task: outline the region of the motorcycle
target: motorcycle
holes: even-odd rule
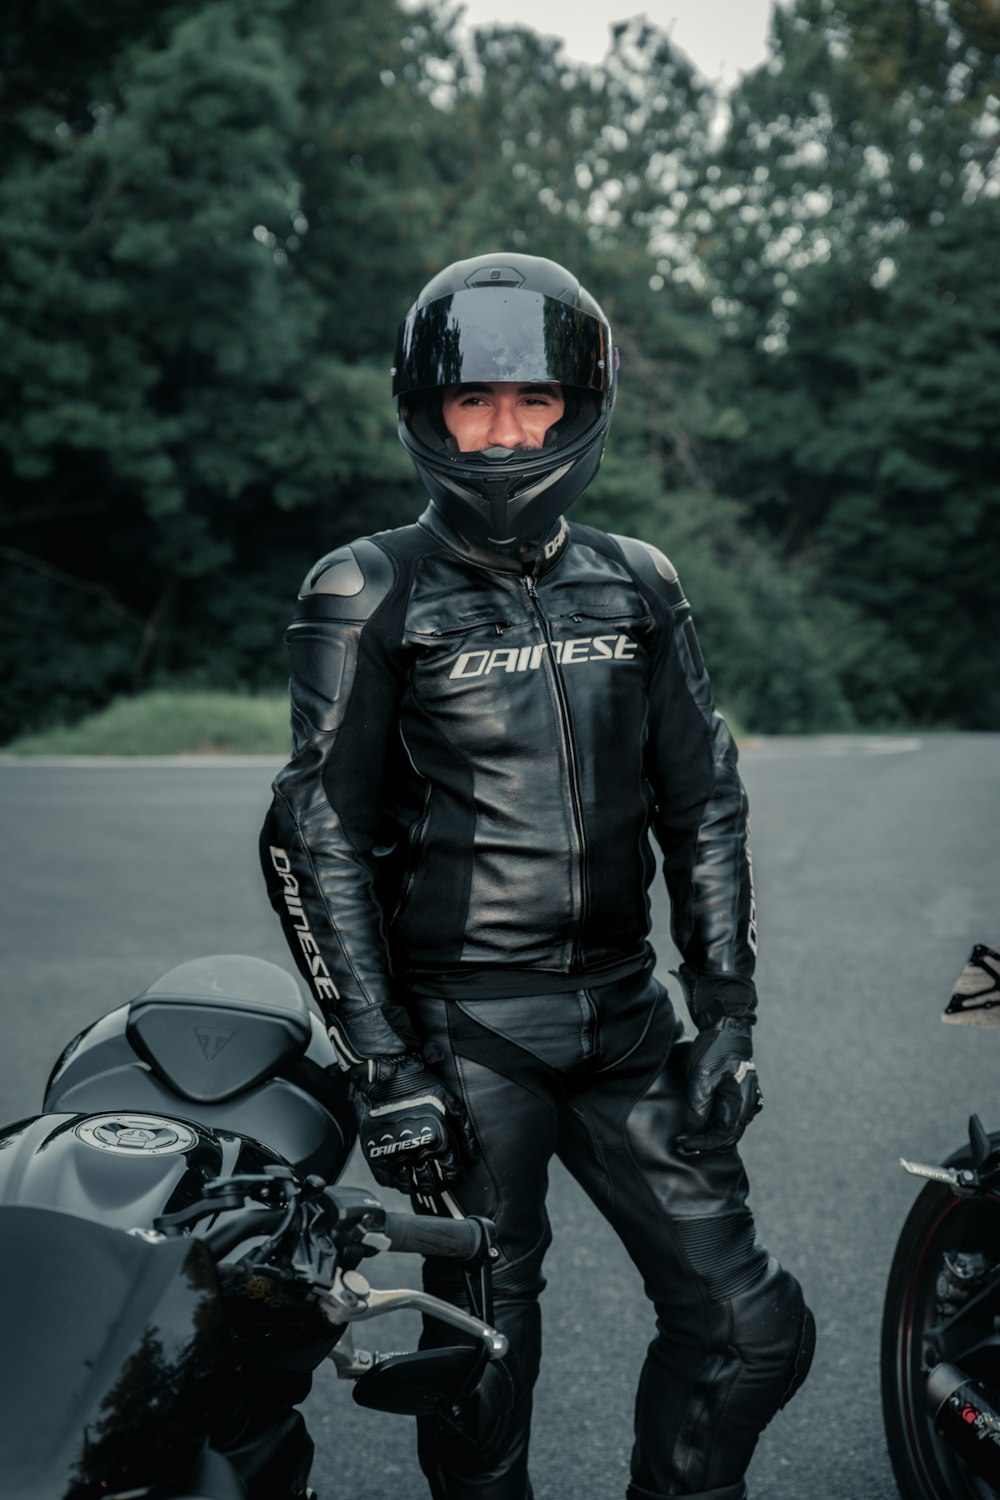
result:
[[[903,1226],[890,1270],[881,1333],[881,1372],[884,1425],[893,1469],[902,1500],[994,1500],[1000,1493],[1000,1133],[987,1133],[976,1114],[969,1120],[969,1141],[939,1167],[900,1159],[905,1171],[926,1181]],[[975,945],[942,1019],[962,1025],[1000,1026],[1000,954],[985,945]]]
[[[490,1326],[492,1227],[488,1221],[391,1213],[367,1190],[336,1185],[354,1143],[354,1120],[329,1039],[288,973],[260,959],[226,955],[185,962],[84,1030],[63,1051],[49,1077],[41,1114],[0,1129],[0,1494],[10,1500],[308,1500],[313,1446],[299,1408],[320,1362],[330,1357],[361,1405],[401,1413],[431,1414],[468,1435],[467,1414],[493,1421],[505,1387],[498,1378],[507,1341]],[[454,1257],[464,1262],[470,1311],[414,1290],[377,1290],[358,1267],[384,1250]],[[453,1344],[387,1356],[353,1347],[351,1326],[402,1307],[418,1309],[458,1330]]]

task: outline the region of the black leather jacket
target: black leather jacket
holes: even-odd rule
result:
[[[670,563],[652,547],[582,526],[565,526],[530,577],[474,552],[429,510],[418,523],[359,541],[324,558],[309,572],[288,637],[294,754],[274,783],[274,800],[262,835],[262,861],[271,897],[298,963],[326,1013],[357,1014],[368,1006],[405,1002],[407,986],[430,976],[529,970],[541,976],[580,976],[580,986],[648,958],[648,888],[655,869],[648,829],[662,847],[675,942],[693,973],[716,977],[746,1011],[755,951],[753,891],[747,840],[748,809],[731,736],[715,709],[686,601]]]

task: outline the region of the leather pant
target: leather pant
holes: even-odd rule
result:
[[[623,981],[585,991],[466,1001],[417,999],[410,1006],[421,1039],[442,1055],[434,1067],[466,1105],[479,1142],[481,1157],[452,1192],[463,1212],[494,1219],[500,1255],[494,1266],[495,1323],[511,1340],[504,1371],[491,1365],[478,1429],[467,1439],[432,1417],[418,1422],[418,1454],[434,1500],[528,1500],[531,1492],[527,1469],[532,1390],[539,1367],[542,1264],[551,1236],[545,1205],[549,1158],[557,1156],[612,1225],[641,1274],[656,1317],[656,1335],[649,1347],[637,1389],[630,1500],[682,1495],[714,1500],[743,1500],[743,1476],[761,1430],[804,1380],[812,1354],[813,1326],[798,1283],[757,1241],[747,1201],[747,1178],[736,1150],[681,1158],[671,1144],[684,1123],[686,1042],[665,988],[644,972]],[[463,1278],[448,1261],[428,1261],[424,1277],[429,1291],[465,1304]],[[453,1342],[453,1333],[428,1322],[424,1344]]]

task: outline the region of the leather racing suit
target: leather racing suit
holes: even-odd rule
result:
[[[671,564],[647,545],[565,522],[530,572],[498,565],[450,530],[432,507],[417,524],[361,540],[322,559],[308,575],[289,634],[294,755],[278,777],[260,848],[269,891],[301,970],[328,1019],[390,1017],[404,1047],[414,1035],[469,1115],[481,1155],[450,1201],[497,1222],[496,1322],[510,1337],[516,1380],[506,1419],[472,1446],[428,1419],[421,1423],[420,1458],[437,1500],[524,1500],[531,1393],[541,1348],[537,1302],[549,1232],[544,1206],[547,1158],[558,1155],[617,1230],[643,1276],[659,1322],[639,1384],[631,1497],[687,1494],[737,1500],[757,1434],[806,1374],[811,1324],[797,1283],[756,1240],[743,1169],[735,1149],[683,1158],[671,1146],[683,1124],[685,1040],[665,989],[652,977],[647,890],[655,872],[649,830],[662,849],[674,940],[683,957],[695,1024],[752,1014],[755,925],[746,804],[731,736],[715,710],[687,604]],[[432,1290],[461,1302],[461,1280],[443,1263],[428,1263]]]

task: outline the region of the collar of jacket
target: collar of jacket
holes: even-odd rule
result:
[[[442,518],[433,505],[429,505],[418,519],[418,525],[452,550],[476,564],[497,571],[522,575],[530,570],[518,557],[492,552],[469,541]],[[535,574],[545,573],[559,560],[569,540],[569,527],[565,519],[560,517],[551,534],[528,561],[533,564]]]

